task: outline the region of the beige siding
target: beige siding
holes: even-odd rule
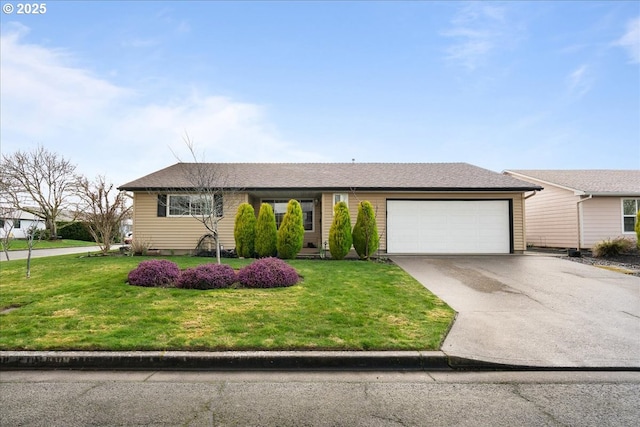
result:
[[[357,219],[357,206],[360,201],[367,200],[371,202],[376,212],[378,231],[381,236],[380,249],[385,252],[387,246],[386,223],[386,199],[466,199],[471,200],[494,199],[512,199],[513,203],[514,233],[514,251],[519,252],[525,251],[526,246],[525,242],[523,208],[523,195],[519,193],[488,193],[484,194],[472,193],[399,193],[363,193],[358,192],[349,194],[349,207],[351,215],[352,227]],[[333,217],[333,193],[324,193],[322,199],[323,212],[322,233],[322,242],[328,241],[329,231]]]
[[[208,232],[206,228],[195,218],[157,217],[157,193],[135,193],[134,198],[133,230],[135,238],[149,242],[153,248],[169,251],[186,252],[194,249],[200,237]],[[513,199],[513,211],[514,251],[519,252],[525,249],[523,206],[523,196],[519,193],[495,193],[479,194],[457,193],[363,193],[357,192],[348,194],[352,225],[355,225],[357,214],[357,206],[360,201],[367,200],[371,202],[377,214],[378,230],[381,235],[381,251],[386,250],[386,199]],[[329,232],[333,218],[333,192],[324,193],[314,212],[314,231],[305,233],[305,246],[311,243],[320,248],[328,240]],[[239,204],[246,201],[253,205],[257,216],[260,206],[260,198],[250,198],[245,193],[225,197],[225,216],[219,224],[221,242],[225,248],[235,248],[233,232],[235,214]]]
[[[545,189],[525,200],[526,218],[526,239],[528,244],[544,247],[575,248],[578,243],[578,222],[577,203],[579,199],[572,191],[530,180],[536,184],[541,185]]]
[[[594,197],[582,203],[581,221],[583,236],[583,247],[590,248],[599,241],[623,236],[635,240],[635,233],[623,233],[622,208],[622,198],[618,197]]]
[[[133,233],[135,239],[147,242],[152,248],[164,250],[175,250],[179,252],[191,251],[195,248],[201,236],[208,233],[204,225],[196,219],[191,217],[157,217],[157,193],[134,193]],[[224,217],[219,223],[218,228],[221,244],[226,248],[235,248],[233,233],[235,215],[239,204],[248,200],[247,194],[234,194],[224,196]]]

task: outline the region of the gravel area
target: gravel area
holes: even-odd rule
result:
[[[567,252],[566,250],[557,250],[536,248],[531,250],[533,252],[549,253],[551,255],[564,256],[565,259],[589,265],[615,267],[626,270],[633,271],[632,275],[640,277],[640,251],[636,250],[630,253],[618,255],[619,256],[604,258],[599,258],[593,257],[590,251],[582,251],[580,257],[570,257],[566,256]]]

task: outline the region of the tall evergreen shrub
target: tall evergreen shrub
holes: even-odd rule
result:
[[[249,258],[254,256],[254,249],[256,234],[256,220],[254,208],[251,204],[247,203],[240,204],[235,218],[234,230],[234,234],[237,256],[242,257]]]
[[[258,257],[269,257],[277,255],[277,229],[275,215],[270,204],[262,203],[259,212],[256,224],[254,249]]]
[[[353,243],[349,210],[347,204],[343,201],[339,201],[334,207],[334,215],[332,224],[329,233],[329,249],[332,258],[339,260],[343,259],[349,252]]]
[[[304,239],[304,225],[302,208],[297,200],[290,200],[287,206],[287,210],[285,214],[277,234],[277,247],[278,257],[284,259],[291,259],[295,258],[302,248]]]
[[[358,213],[356,222],[352,234],[354,248],[361,259],[369,259],[372,254],[378,249],[379,239],[374,209],[372,205],[369,201],[361,201],[358,206]]]

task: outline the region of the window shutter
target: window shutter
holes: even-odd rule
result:
[[[167,205],[167,195],[158,194],[157,209],[157,216],[160,217],[166,217]]]

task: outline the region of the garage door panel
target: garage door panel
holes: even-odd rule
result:
[[[444,201],[422,200],[409,200],[399,201],[389,200],[387,204],[388,237],[387,244],[387,253],[441,253],[445,254],[462,253],[510,253],[509,201],[504,200],[450,200]]]

